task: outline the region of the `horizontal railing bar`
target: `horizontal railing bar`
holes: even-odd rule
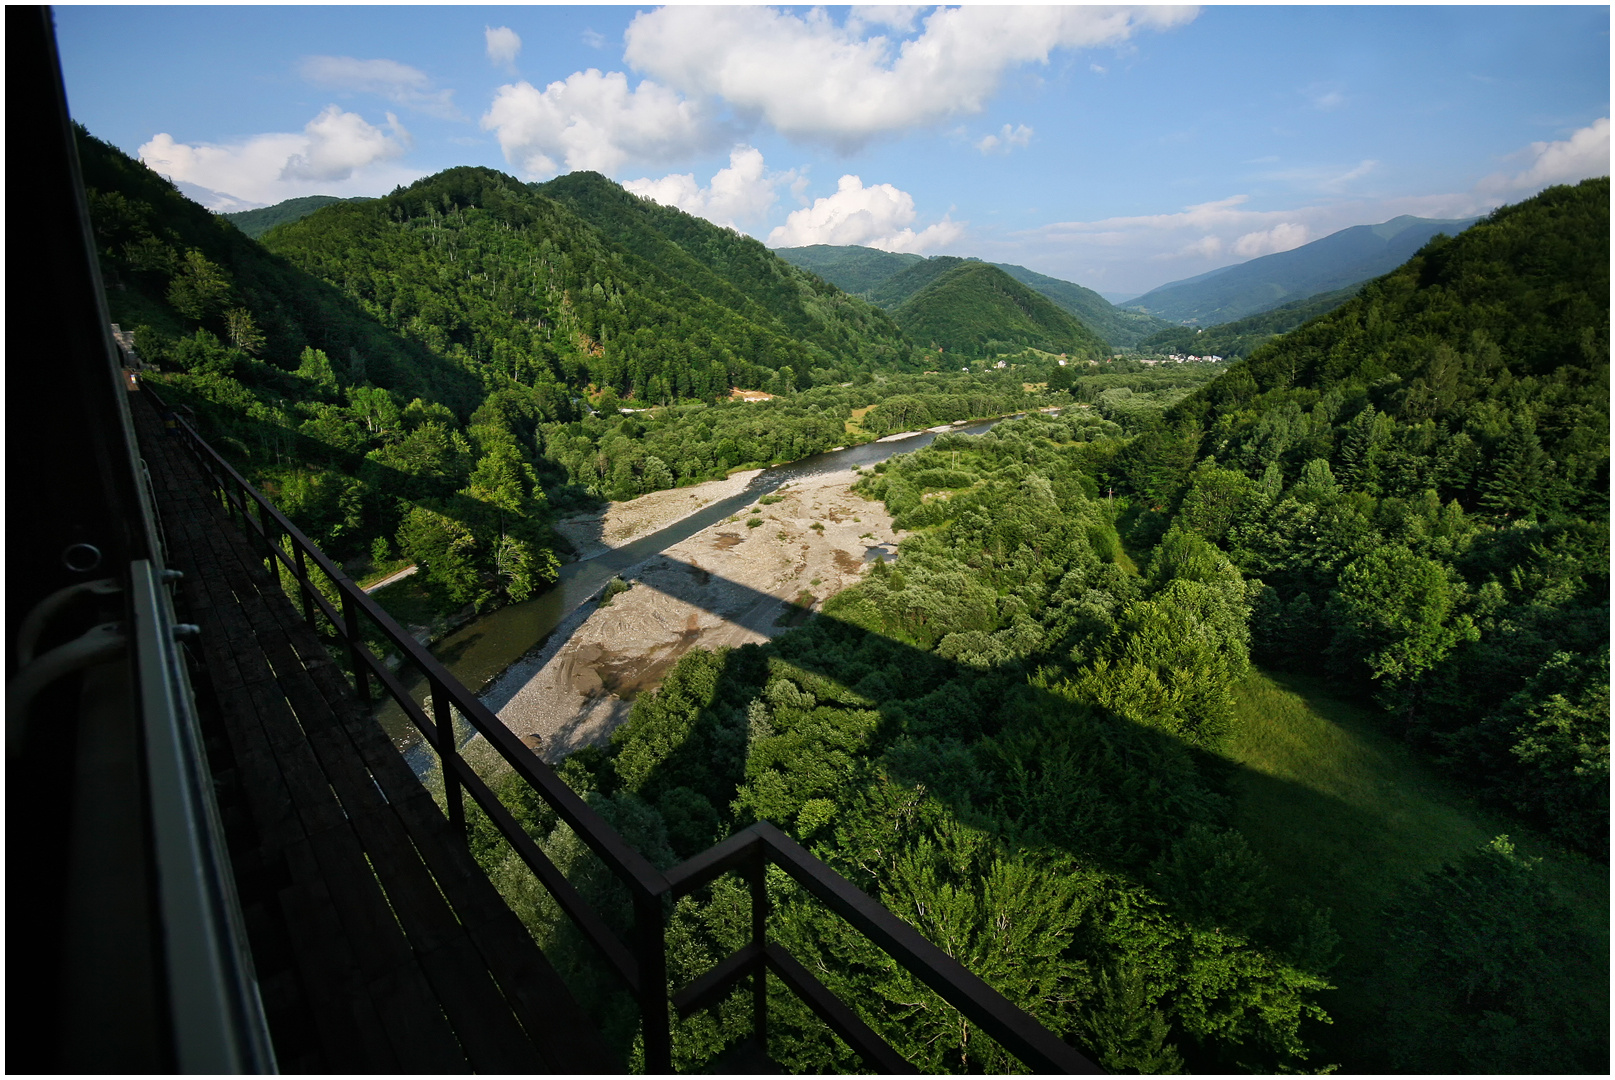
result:
[[[451,767],[472,797],[483,809],[567,916],[576,924],[587,940],[600,952],[631,992],[637,993],[639,984],[638,966],[629,951],[548,857],[486,784],[456,753],[451,759]]]
[[[644,856],[625,843],[617,832],[532,754],[509,729],[368,595],[357,587],[352,580],[182,419],[176,417],[176,423],[201,454],[213,462],[291,538],[356,606],[426,677],[444,684],[455,707],[540,794],[630,888],[645,895],[662,895],[668,890],[665,878]],[[255,522],[253,527],[263,535],[265,530]],[[166,408],[161,396],[153,395],[156,401]]]
[[[768,965],[823,1021],[872,1067],[882,1074],[915,1074],[919,1070],[904,1058],[850,1008],[838,998],[789,953],[781,947],[771,943],[764,950]]]
[[[1008,1050],[1036,1070],[1076,1073],[1101,1073],[1093,1063],[872,898],[818,860],[771,823],[763,821],[754,826],[767,844],[771,858],[797,881]]]
[[[759,946],[753,942],[745,945],[672,997],[672,1003],[682,1019],[717,1002],[741,977],[754,970],[760,954]]]
[[[763,842],[755,826],[750,826],[707,850],[666,871],[670,897],[677,899],[741,864],[754,853],[757,845]]]

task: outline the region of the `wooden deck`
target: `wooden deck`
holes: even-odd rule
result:
[[[466,845],[402,759],[240,531],[225,516],[177,438],[164,436],[148,397],[130,394],[142,456],[149,469],[171,567],[184,572],[176,602],[181,619],[201,625],[201,636],[192,642],[198,703],[263,1001],[281,1071],[307,1073],[624,1072],[624,1063],[609,1050],[522,926],[469,855]]]

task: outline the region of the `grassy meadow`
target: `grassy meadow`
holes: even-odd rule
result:
[[[1577,919],[1588,957],[1586,970],[1566,973],[1598,1016],[1608,1011],[1609,868],[1564,851],[1482,807],[1383,729],[1373,713],[1331,696],[1321,682],[1292,674],[1268,674],[1253,670],[1236,692],[1240,719],[1222,754],[1241,767],[1233,781],[1235,825],[1272,866],[1274,889],[1332,909],[1342,958],[1331,974],[1338,988],[1321,1000],[1336,1023],[1314,1033],[1329,1060],[1349,1071],[1380,1071],[1386,1067],[1374,1052],[1374,1032],[1382,1017],[1375,978],[1382,959],[1380,911],[1404,883],[1478,848],[1499,834],[1508,834],[1522,853],[1543,859],[1537,869]]]

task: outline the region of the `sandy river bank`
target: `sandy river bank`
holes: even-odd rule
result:
[[[856,474],[850,470],[801,478],[775,491],[768,505],[755,504],[622,572],[632,587],[603,608],[592,600],[566,619],[541,652],[514,665],[482,695],[511,730],[553,763],[582,746],[605,741],[613,727],[625,720],[637,694],[654,690],[677,659],[692,647],[716,648],[766,640],[800,620],[823,600],[858,580],[875,552],[893,556],[899,538],[883,505],[850,492]],[[570,520],[567,534],[585,559],[630,542],[717,500],[740,492],[755,473],[748,472],[722,481],[658,493],[611,507],[603,516]]]

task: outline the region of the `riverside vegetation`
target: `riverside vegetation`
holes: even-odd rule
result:
[[[652,861],[668,866],[760,817],[775,822],[1018,1004],[1116,1070],[1607,1071],[1608,615],[1608,181],[1591,181],[1503,209],[1239,362],[1190,371],[1058,366],[1037,341],[1011,343],[1021,366],[1001,375],[921,375],[937,354],[876,308],[772,259],[761,246],[581,176],[531,188],[487,170],[452,170],[382,199],[332,204],[253,241],[180,198],[162,179],[80,132],[81,155],[112,306],[171,397],[320,543],[344,559],[409,558],[462,601],[529,596],[555,576],[554,513],[911,428],[1064,400],[1065,415],[1007,421],[983,437],[948,435],[859,479],[910,533],[899,554],[768,645],[686,655],[605,747],[572,755],[559,772]],[[904,1054],[929,1071],[1011,1071],[1015,1061],[835,919],[775,877],[772,933]],[[634,1013],[501,838],[473,813],[472,848],[605,1030],[631,1053]],[[722,879],[672,912],[670,976],[680,986],[740,944],[750,922],[743,886]],[[495,785],[543,848],[609,919],[627,923],[626,899],[578,839],[509,775]],[[797,1000],[773,986],[770,1055],[792,1070],[851,1070],[858,1062]],[[677,1063],[696,1067],[750,1028],[746,997],[676,1025]],[[1336,890],[1329,844],[1390,855],[1375,880]],[[1386,784],[1407,788],[1438,830],[1390,812]],[[724,402],[731,385],[778,393],[760,406]]]

